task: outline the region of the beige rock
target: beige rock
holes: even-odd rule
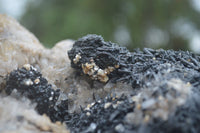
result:
[[[15,20],[5,15],[0,15],[0,63],[1,61],[0,68],[0,75],[4,75],[11,71],[11,70],[15,69],[20,66],[21,66],[26,63],[29,63],[32,56],[33,57],[40,49],[44,48],[43,47],[39,42],[35,36],[29,32],[24,28]],[[34,63],[36,62],[32,62],[30,63]]]
[[[3,133],[69,133],[69,132],[66,127],[66,126],[58,122],[56,123],[52,123],[48,117],[44,115],[42,116],[38,114],[37,113],[32,105],[30,105],[30,101],[27,99],[21,98],[23,99],[18,99],[18,100],[9,96],[7,97],[0,96],[0,132]]]
[[[45,49],[45,50],[41,57],[39,65],[40,65],[41,71],[44,77],[46,77],[50,83],[54,85],[59,88],[66,88],[67,84],[66,85],[65,80],[66,78],[71,76],[73,71],[73,70],[70,66],[70,61],[68,57],[67,51],[70,50],[74,42],[73,40],[64,40],[60,42],[59,42],[51,49]]]
[[[19,45],[23,47],[28,47],[33,48],[31,47],[38,48],[43,48],[43,47],[35,36],[27,30],[20,25],[16,20],[5,15],[1,15],[0,13],[0,40],[2,41],[6,41],[11,42],[15,44]]]

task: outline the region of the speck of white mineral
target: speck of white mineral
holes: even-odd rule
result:
[[[112,104],[111,102],[107,102],[109,103],[105,103],[104,106],[105,109],[109,108]]]
[[[117,101],[117,103],[112,105],[114,107],[112,108],[117,108],[120,104],[124,104],[123,103],[122,101]]]
[[[26,79],[25,81],[24,79],[24,84],[27,86],[33,85],[33,81],[30,79]]]
[[[81,58],[81,56],[79,52],[78,54],[76,54],[75,58],[73,60],[74,63],[77,64]]]
[[[91,105],[91,107],[94,106],[95,102],[92,102]]]
[[[26,64],[22,66],[28,71],[30,71],[31,67],[31,65],[30,64]]]
[[[40,80],[39,78],[35,79],[34,82],[35,84],[39,84]]]
[[[53,100],[53,97],[49,97],[49,101]]]
[[[89,116],[92,114],[89,112],[87,112],[86,115]]]
[[[115,131],[119,133],[123,133],[125,130],[124,126],[121,124],[117,124],[119,125],[115,126]]]
[[[36,69],[35,67],[31,66],[32,70],[37,71],[37,67]]]

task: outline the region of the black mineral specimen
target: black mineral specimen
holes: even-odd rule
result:
[[[184,73],[188,73],[193,74],[200,72],[200,56],[187,51],[186,52],[182,51],[164,50],[163,49],[155,50],[148,48],[144,48],[143,51],[135,48],[134,52],[129,52],[125,47],[121,47],[113,43],[109,42],[105,42],[101,36],[95,35],[88,35],[77,40],[74,44],[72,49],[68,53],[69,57],[71,61],[71,66],[81,72],[90,76],[94,80],[98,80],[102,82],[106,82],[109,80],[116,82],[117,81],[121,81],[126,82],[132,84],[133,88],[145,86],[153,80],[160,75],[173,75],[170,77],[176,77],[180,78],[184,80],[185,76]]]
[[[91,79],[106,82],[110,80],[114,82],[118,82],[123,81],[131,84],[134,92],[129,95],[115,96],[112,91],[107,97],[96,99],[94,95],[95,101],[86,107],[81,107],[81,112],[68,113],[68,100],[60,100],[62,93],[58,90],[54,90],[52,87],[42,75],[33,67],[27,64],[23,67],[13,71],[6,77],[6,87],[5,89],[8,95],[14,90],[27,97],[34,103],[37,103],[36,110],[41,114],[47,114],[53,122],[58,121],[65,122],[72,133],[80,133],[78,132],[87,133],[133,133],[189,133],[200,133],[200,127],[199,125],[200,121],[200,66],[200,56],[190,52],[167,50],[160,49],[156,50],[145,48],[142,51],[138,49],[134,50],[134,52],[130,52],[125,48],[110,42],[105,42],[101,36],[93,35],[88,35],[76,41],[73,47],[68,53],[71,62],[71,66],[80,72],[90,76]]]
[[[71,130],[75,132],[125,132],[129,133],[133,132],[137,132],[141,133],[145,132],[152,133],[199,133],[200,129],[198,125],[200,122],[200,82],[200,56],[191,52],[185,51],[163,50],[164,49],[154,50],[149,48],[145,48],[142,50],[136,49],[132,52],[130,52],[125,48],[110,42],[105,42],[101,36],[95,35],[88,35],[77,40],[74,44],[72,49],[68,53],[71,62],[71,66],[78,71],[87,75],[94,80],[98,80],[102,82],[106,82],[110,80],[114,82],[126,82],[132,85],[133,89],[138,88],[138,91],[133,96],[131,102],[130,97],[123,96],[121,97],[107,97],[93,103],[92,103],[78,114],[74,114],[69,117],[65,121]]]
[[[72,132],[80,133],[79,132],[87,133],[85,132],[98,133],[157,133],[200,133],[200,128],[198,125],[200,121],[200,116],[199,112],[200,108],[200,93],[196,94],[192,94],[192,97],[189,97],[183,105],[177,107],[174,112],[169,112],[168,118],[166,120],[161,118],[157,117],[152,118],[146,117],[145,113],[150,115],[150,117],[153,117],[153,113],[160,110],[159,107],[154,110],[150,110],[143,107],[139,107],[134,100],[122,95],[120,98],[108,96],[102,99],[90,104],[89,106],[82,110],[82,112],[78,114],[76,113],[72,114],[70,117],[66,118],[66,123]],[[164,85],[161,85],[153,94],[151,98],[147,99],[143,99],[143,103],[148,102],[154,97],[154,94],[160,97],[165,97],[167,101],[170,99],[168,94],[170,93],[173,95],[178,92],[171,93],[170,91],[166,96],[166,91],[171,90]],[[165,108],[166,111],[170,111],[169,108]],[[158,103],[155,104],[161,104],[158,98]],[[166,112],[161,112],[163,115]],[[135,121],[141,121],[138,123]],[[173,105],[168,104],[172,107]],[[145,94],[148,95],[148,93]]]
[[[72,67],[76,68],[81,69],[82,65],[83,64],[91,62],[91,60],[95,60],[94,61],[99,68],[102,69],[109,68],[107,67],[112,66],[119,65],[119,63],[126,63],[124,62],[129,56],[129,51],[124,47],[120,47],[117,45],[113,43],[109,42],[105,42],[101,36],[93,35],[88,35],[78,40],[74,43],[73,47],[68,53],[69,57],[72,62],[71,62]],[[77,55],[80,54],[80,60],[76,62],[76,55]]]
[[[84,73],[88,75],[93,79],[98,80],[103,82],[107,82],[110,76],[112,78],[121,76],[120,73],[116,72],[116,68],[117,69],[121,66],[126,65],[129,60],[130,60],[131,56],[128,50],[124,47],[120,47],[117,45],[113,43],[109,42],[105,42],[101,36],[93,35],[89,35],[87,36],[82,38],[75,42],[72,49],[68,52],[69,57],[71,61],[71,66]],[[116,74],[120,74],[118,75],[116,77]]]
[[[66,120],[66,123],[70,129],[74,132],[90,132],[109,133],[116,132],[115,130],[115,126],[117,126],[119,124],[123,124],[123,120],[126,114],[133,111],[135,106],[133,102],[129,102],[128,98],[124,96],[121,96],[123,97],[112,99],[114,98],[109,96],[104,99],[102,99],[89,105],[92,107],[84,109],[80,114],[74,114],[74,116]],[[113,108],[113,106],[115,103],[117,107],[115,108]],[[122,103],[118,105],[117,104],[120,100]]]
[[[51,119],[53,121],[61,121],[63,120],[63,116],[67,114],[67,100],[61,100],[61,104],[57,104],[58,99],[60,94],[60,89],[54,90],[50,84],[48,84],[47,80],[44,78],[42,76],[36,69],[28,64],[27,64],[23,67],[13,71],[7,76],[6,81],[6,87],[5,89],[7,94],[9,94],[15,89],[24,96],[30,99],[33,103],[37,103],[36,109],[39,113],[40,114],[44,114],[48,115]]]

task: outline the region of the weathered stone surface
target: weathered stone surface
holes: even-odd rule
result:
[[[17,21],[5,15],[0,15],[0,63],[1,61],[0,68],[0,75],[4,76],[5,75],[12,70],[17,68],[17,67],[21,66],[26,63],[31,62],[29,63],[34,63],[36,62],[35,57],[36,59],[35,55],[38,54],[43,47],[39,42],[35,36],[33,35],[21,26],[20,25]]]
[[[56,123],[52,123],[48,117],[44,115],[42,116],[37,113],[34,109],[34,106],[30,104],[30,102],[29,100],[25,98],[17,99],[9,96],[5,97],[4,98],[1,94],[0,97],[0,132],[3,133],[68,133],[70,132],[66,130],[66,126],[58,122]]]

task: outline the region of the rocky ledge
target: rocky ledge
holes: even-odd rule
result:
[[[200,85],[199,81],[200,77],[200,56],[191,52],[185,51],[162,50],[164,49],[155,50],[148,48],[141,49],[136,49],[132,52],[114,43],[104,41],[102,37],[97,35],[88,35],[75,41],[71,40],[65,40],[58,43],[51,49],[44,48],[37,38],[24,28],[17,22],[13,19],[5,15],[0,15],[0,117],[0,132],[4,133],[11,132],[39,132],[50,132],[54,133],[75,132],[93,132],[102,133],[107,132],[126,133],[137,132],[141,133],[145,132],[154,133],[196,133],[200,132],[198,124],[200,121],[199,113],[200,107]]]

